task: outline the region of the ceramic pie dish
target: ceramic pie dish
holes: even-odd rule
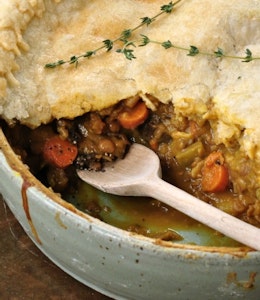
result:
[[[259,279],[260,263],[260,252],[250,250],[246,248],[209,247],[175,244],[145,237],[122,230],[107,224],[80,211],[44,186],[30,173],[28,169],[13,152],[1,130],[0,137],[1,148],[0,155],[0,190],[6,202],[28,235],[41,251],[63,270],[86,285],[104,294],[117,299],[177,299],[225,299],[233,297],[252,299],[257,299],[260,291]]]
[[[48,144],[54,131],[71,142],[66,148],[70,153],[73,145],[84,151],[74,160],[76,168],[93,156],[93,145],[106,157],[113,157],[120,147],[115,136],[119,122],[125,129],[134,129],[146,120],[152,120],[142,135],[147,136],[149,145],[156,150],[159,142],[161,153],[183,165],[180,175],[189,166],[190,177],[175,176],[183,183],[195,178],[196,187],[203,188],[203,192],[227,192],[231,197],[231,214],[244,212],[242,217],[254,224],[259,223],[259,165],[260,161],[259,99],[259,4],[254,0],[241,2],[233,0],[213,2],[209,0],[165,2],[161,0],[74,1],[64,0],[0,0],[0,114],[3,133],[0,128],[0,191],[9,207],[28,235],[41,251],[63,270],[78,280],[104,294],[117,299],[258,299],[260,292],[260,252],[235,244],[207,244],[185,241],[164,241],[128,231],[94,217],[59,195],[52,185],[45,185],[33,176],[35,170],[24,158],[37,154],[38,168],[48,163],[54,179],[55,171],[71,166],[75,157],[69,160],[69,165],[55,165],[56,161],[50,160],[51,149],[60,149]],[[202,184],[202,176],[212,164],[224,173],[224,184],[212,190]],[[122,122],[136,107],[143,108],[145,113],[139,122]],[[18,125],[33,129],[33,135],[26,130],[7,133],[5,123],[12,128]],[[21,139],[23,145],[32,147],[28,153],[14,144]],[[103,128],[111,128],[105,133],[112,138],[106,141],[104,150]],[[43,137],[42,124],[51,135]],[[215,199],[229,212],[230,207]],[[212,152],[215,159],[206,160]],[[106,123],[99,122],[101,114]],[[100,155],[98,150],[93,162]]]

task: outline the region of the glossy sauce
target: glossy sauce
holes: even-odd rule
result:
[[[240,244],[224,236],[170,207],[154,199],[145,197],[124,197],[107,194],[96,189],[82,182],[79,188],[78,193],[68,199],[72,203],[81,210],[98,218],[107,223],[119,228],[130,231],[134,231],[141,234],[152,237],[164,238],[165,235],[171,241],[166,233],[172,232],[172,242],[210,246],[240,246]]]

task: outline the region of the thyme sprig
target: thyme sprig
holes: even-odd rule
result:
[[[189,48],[177,45],[173,43],[169,40],[163,42],[152,40],[147,36],[141,34],[141,40],[137,46],[137,41],[131,40],[132,34],[139,29],[144,26],[148,26],[157,20],[160,16],[164,14],[171,14],[174,8],[181,0],[176,0],[178,1],[172,2],[172,1],[165,5],[162,5],[159,12],[152,17],[145,17],[141,18],[141,22],[137,26],[130,29],[126,29],[121,32],[118,38],[112,39],[107,39],[103,41],[101,46],[93,50],[86,51],[85,53],[78,55],[71,56],[68,60],[59,60],[55,62],[45,64],[45,68],[55,68],[64,64],[75,64],[77,67],[81,58],[90,58],[97,54],[98,51],[105,50],[107,52],[111,51],[115,46],[115,43],[118,42],[122,43],[122,48],[116,49],[116,52],[124,55],[126,59],[130,60],[135,59],[134,50],[130,47],[142,47],[152,43],[160,45],[165,49],[174,48],[178,50],[186,51],[188,56],[192,56],[193,57],[199,55],[209,56],[217,58],[227,58],[240,60],[243,62],[250,62],[254,60],[260,60],[260,57],[254,57],[250,49],[246,49],[245,56],[241,56],[229,55],[225,53],[223,49],[219,48],[215,51],[211,53],[205,51],[201,51],[197,46],[191,45],[190,44]]]
[[[133,53],[134,51],[133,49],[129,49],[130,46],[135,46],[134,42],[128,40],[132,35],[132,33],[136,31],[145,25],[148,26],[152,23],[156,21],[161,15],[166,14],[170,14],[173,10],[173,8],[182,0],[178,0],[172,3],[172,1],[165,5],[162,5],[160,10],[157,14],[152,17],[145,17],[141,18],[141,22],[135,27],[131,29],[126,29],[121,32],[120,36],[112,40],[108,39],[104,40],[102,46],[99,47],[93,50],[86,51],[85,53],[78,55],[71,56],[69,60],[59,60],[55,62],[45,64],[45,68],[55,68],[64,64],[74,64],[77,66],[81,58],[89,58],[93,56],[98,52],[102,50],[110,51],[114,48],[114,44],[119,41],[123,43],[123,49],[117,49],[116,52],[124,54],[127,59],[131,60],[136,58]]]
[[[190,44],[189,48],[180,46],[172,43],[170,40],[165,41],[161,42],[153,40],[151,40],[148,36],[144,35],[141,35],[142,39],[141,38],[141,42],[139,45],[140,47],[145,46],[151,43],[157,44],[162,46],[162,47],[166,49],[173,48],[180,50],[186,51],[187,52],[187,56],[194,56],[201,55],[214,57],[219,58],[227,58],[240,60],[243,62],[250,62],[254,60],[260,60],[260,57],[254,57],[251,51],[247,48],[245,51],[245,56],[238,56],[225,54],[223,49],[219,48],[215,51],[211,53],[209,52],[201,51],[197,46],[191,45]]]

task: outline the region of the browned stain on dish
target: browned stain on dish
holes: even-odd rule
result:
[[[254,288],[256,275],[257,275],[257,272],[250,272],[248,280],[238,280],[236,272],[231,272],[227,274],[227,284],[232,284],[232,283],[239,287],[241,287],[245,289],[250,289]]]
[[[55,219],[56,221],[62,228],[67,229],[67,226],[62,222],[61,217],[61,213],[59,212],[58,211],[55,215]]]
[[[39,244],[43,244],[42,243],[39,237],[35,227],[32,221],[32,217],[31,219],[29,204],[27,195],[27,191],[28,189],[31,185],[28,181],[24,180],[23,181],[21,192],[23,204],[23,206],[28,222],[31,228],[32,233],[34,236],[36,240]]]
[[[214,253],[221,254],[226,255],[224,254],[229,254],[236,257],[242,258],[246,258],[249,252],[255,251],[254,250],[246,246],[236,247],[224,247],[226,246],[221,247],[215,246],[216,247],[210,246],[204,246],[188,244],[175,244],[171,242],[160,240],[162,239],[156,239],[153,244],[169,248],[181,249],[185,250],[189,250],[202,251],[202,250],[209,253]],[[185,254],[186,258],[190,258],[195,259],[199,258],[196,254],[188,255],[190,254]]]

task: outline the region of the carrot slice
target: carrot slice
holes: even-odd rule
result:
[[[159,142],[155,139],[151,139],[149,142],[149,144],[151,148],[153,151],[157,151],[159,146],[158,143]]]
[[[72,164],[76,157],[77,157],[78,151],[77,147],[69,142],[69,141],[61,139],[59,136],[54,136],[48,139],[47,139],[44,145],[43,150],[43,156],[46,161],[52,165],[53,165],[59,168],[65,168]]]
[[[147,119],[149,113],[147,108],[144,102],[140,101],[132,108],[126,108],[121,112],[119,113],[118,120],[122,127],[124,127],[126,129],[134,129],[141,124]]]
[[[225,190],[226,189],[229,182],[229,173],[227,168],[224,164],[224,158],[221,152],[212,152],[206,159],[204,165],[202,169],[202,183],[201,181],[202,190],[206,192],[220,192]]]

